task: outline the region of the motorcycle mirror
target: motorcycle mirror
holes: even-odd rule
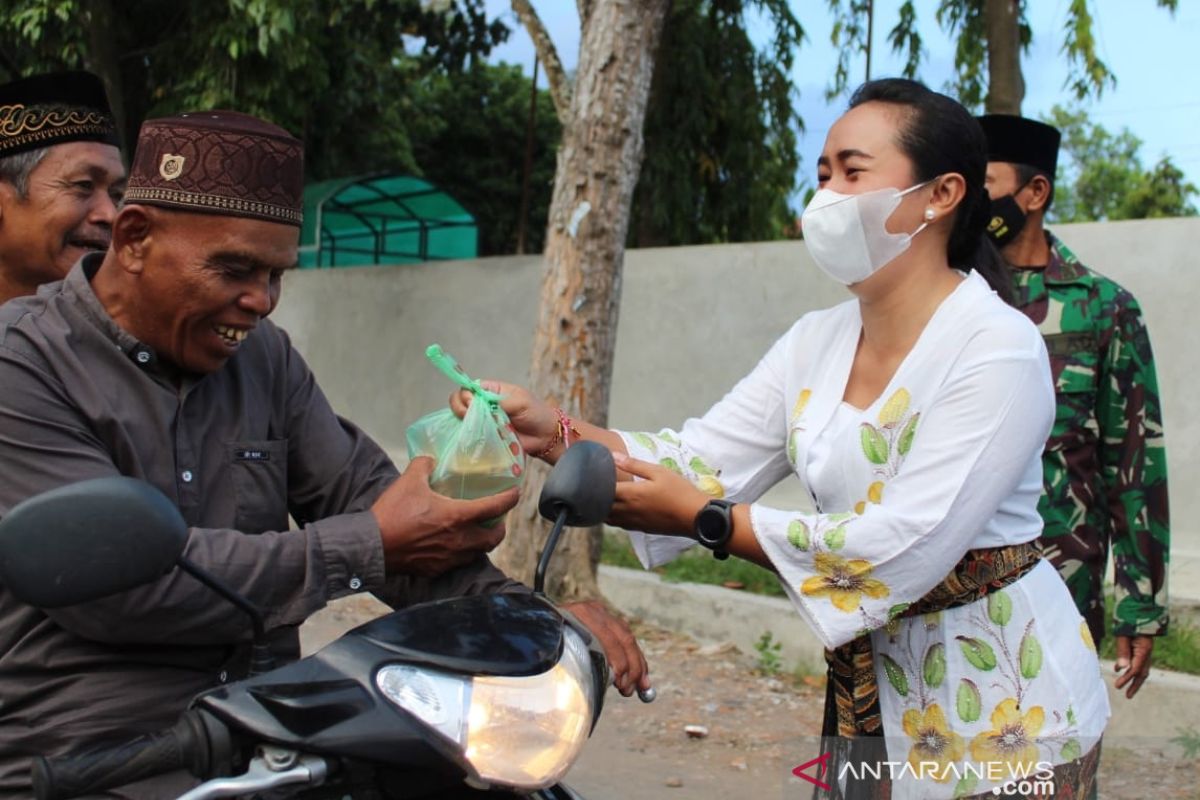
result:
[[[18,600],[40,608],[59,608],[107,596],[151,581],[173,568],[187,541],[187,525],[179,512],[160,490],[142,481],[126,477],[104,477],[61,487],[22,501],[0,520],[0,581]]]
[[[614,463],[611,452],[601,444],[589,441],[580,441],[567,448],[547,477],[539,499],[538,512],[548,520],[557,521],[560,514],[566,510],[565,526],[587,527],[599,524],[607,517],[615,497],[616,476]]]
[[[534,592],[543,593],[546,570],[564,525],[587,527],[599,524],[607,517],[615,497],[615,467],[611,453],[607,448],[595,442],[581,441],[569,447],[548,475],[539,498],[538,512],[545,518],[554,522],[535,570]]]

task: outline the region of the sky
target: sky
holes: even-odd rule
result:
[[[1200,186],[1200,31],[1200,1],[1181,0],[1174,15],[1158,7],[1155,0],[1090,0],[1098,54],[1117,78],[1117,86],[1082,104],[1092,120],[1114,133],[1126,127],[1142,141],[1141,160],[1147,168],[1167,153],[1192,183]],[[832,21],[826,0],[791,0],[792,9],[808,34],[797,54],[792,73],[796,110],[806,124],[799,141],[801,160],[799,177],[812,184],[826,130],[846,106],[845,96],[827,102],[824,94],[836,64],[836,50],[828,40]],[[1021,114],[1037,118],[1055,105],[1074,100],[1066,87],[1067,65],[1061,50],[1069,0],[1027,0],[1027,13],[1033,34],[1032,48],[1021,59],[1027,89]],[[917,13],[926,51],[918,77],[933,88],[942,89],[953,76],[954,41],[937,26],[934,16],[938,0],[916,0]],[[575,0],[532,0],[567,70],[575,68],[580,36]],[[535,58],[532,42],[510,9],[509,0],[486,0],[489,15],[500,16],[513,31],[508,41],[493,52],[490,60],[521,65],[529,75]],[[900,0],[877,0],[871,77],[898,75],[904,60],[891,52],[885,36],[896,22]],[[771,29],[765,19],[751,19],[749,28],[752,39],[761,45],[769,39]],[[865,58],[852,63],[852,84],[864,78]]]

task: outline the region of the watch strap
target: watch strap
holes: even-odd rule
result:
[[[697,515],[694,525],[695,538],[700,544],[713,551],[714,557],[719,560],[727,559],[729,555],[726,546],[732,535],[733,529],[732,509],[737,504],[730,500],[714,498],[708,501]],[[725,529],[722,535],[714,539],[704,538],[700,523],[701,516],[714,510],[723,515],[725,522]]]

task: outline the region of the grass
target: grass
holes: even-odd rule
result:
[[[732,582],[741,585],[742,590],[769,596],[785,596],[777,578],[765,569],[736,558],[718,562],[705,548],[696,547],[669,563],[654,570],[667,581],[722,585]],[[1168,634],[1156,640],[1152,658],[1152,667],[1200,675],[1200,629],[1177,619],[1170,624]],[[641,569],[625,534],[607,530],[603,540],[601,560],[604,564]],[[1113,599],[1111,594],[1106,598],[1110,631],[1101,644],[1101,658],[1115,659],[1115,639],[1111,634]]]

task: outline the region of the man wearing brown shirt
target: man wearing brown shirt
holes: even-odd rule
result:
[[[209,112],[147,122],[140,135],[125,202],[108,253],[86,256],[62,282],[0,307],[0,516],[26,497],[82,479],[119,474],[145,479],[174,501],[191,527],[186,555],[264,609],[273,647],[285,659],[298,655],[297,626],[333,597],[368,589],[398,606],[445,596],[524,589],[491,566],[485,554],[503,538],[503,529],[480,526],[515,504],[517,491],[469,502],[440,497],[428,488],[431,461],[418,458],[402,476],[367,435],[334,414],[313,376],[282,330],[265,319],[278,302],[281,275],[296,263],[302,187],[302,146],[282,129],[240,113]],[[20,604],[0,588],[0,792],[28,793],[28,755],[61,753],[85,743],[124,738],[170,725],[195,693],[246,674],[250,621],[187,575],[175,571],[155,583],[86,606],[44,611]],[[592,625],[612,658],[626,663],[625,691],[641,680],[645,663],[630,636],[607,622]],[[300,529],[288,531],[289,513]]]

